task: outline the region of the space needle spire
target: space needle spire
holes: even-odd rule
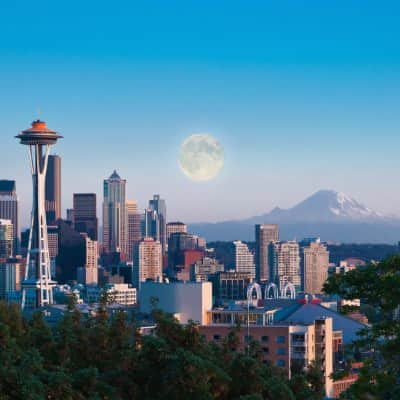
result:
[[[40,120],[35,120],[30,128],[23,131],[15,137],[19,139],[21,144],[29,146],[29,156],[33,185],[33,196],[31,221],[25,277],[21,284],[22,288],[22,309],[28,304],[38,308],[53,303],[53,288],[56,282],[51,280],[50,261],[48,246],[47,226],[45,208],[45,180],[49,153],[51,145],[55,144],[59,138],[63,138],[57,132],[47,128],[46,123]]]

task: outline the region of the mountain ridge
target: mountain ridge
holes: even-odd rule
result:
[[[273,223],[280,224],[281,238],[285,240],[310,236],[321,236],[323,240],[332,241],[341,241],[359,243],[363,242],[380,243],[397,242],[400,238],[400,218],[384,215],[375,211],[342,192],[327,189],[318,191],[292,207],[287,209],[275,207],[268,213],[239,220],[230,220],[213,223],[194,223],[189,225],[192,232],[203,236],[208,240],[254,240],[254,224]]]

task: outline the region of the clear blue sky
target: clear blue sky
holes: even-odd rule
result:
[[[395,1],[284,1],[189,1],[39,1],[2,1],[0,7],[0,83],[1,137],[0,178],[17,179],[17,187],[23,206],[23,220],[26,224],[31,198],[31,184],[26,153],[13,137],[39,115],[65,137],[53,150],[63,158],[63,209],[71,206],[73,192],[92,191],[99,193],[101,202],[102,180],[115,169],[128,181],[128,193],[143,209],[154,192],[167,199],[169,218],[190,221],[210,221],[244,217],[262,213],[275,206],[288,207],[322,187],[343,191],[379,211],[400,214],[399,156],[400,140],[400,3]],[[180,172],[177,161],[179,145],[185,137],[196,132],[208,132],[217,137],[225,149],[226,165],[215,182],[192,183]]]

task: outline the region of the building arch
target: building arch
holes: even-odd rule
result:
[[[254,290],[256,291],[256,298],[257,300],[261,300],[262,298],[262,293],[260,285],[255,282],[253,282],[248,286],[247,293],[247,298],[248,302],[252,302],[253,298],[252,299]]]
[[[275,299],[279,298],[279,292],[278,288],[276,284],[272,282],[270,282],[265,288],[264,294],[264,298],[267,299]],[[272,295],[270,298],[270,293],[272,289]]]
[[[287,282],[283,288],[281,292],[281,298],[286,298],[295,299],[296,297],[296,291],[295,287],[292,282]],[[289,290],[289,296],[287,293]]]

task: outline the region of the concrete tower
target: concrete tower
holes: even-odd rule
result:
[[[53,303],[53,294],[52,290],[55,283],[51,278],[45,206],[45,179],[47,170],[48,158],[51,145],[55,144],[60,137],[56,131],[50,130],[43,121],[37,120],[32,123],[32,127],[21,132],[16,138],[20,139],[21,144],[29,146],[29,156],[33,185],[33,197],[31,223],[27,259],[27,265],[25,273],[25,278],[22,284],[22,308],[24,308],[29,293],[34,293],[35,297],[33,305],[39,307]]]

